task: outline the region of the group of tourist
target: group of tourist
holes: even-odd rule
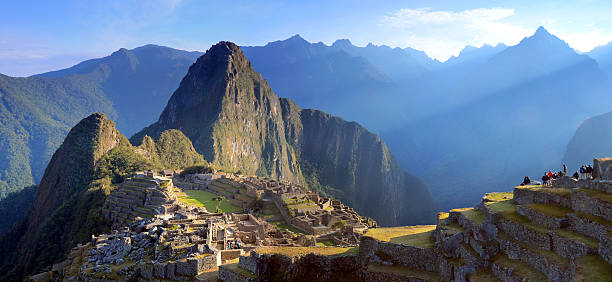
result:
[[[593,167],[590,165],[584,166],[586,165],[582,165],[580,168],[580,178],[578,179],[591,179],[592,177]]]
[[[240,249],[241,247],[241,242],[239,238],[235,238],[234,240],[228,240],[226,244],[226,249]]]
[[[565,172],[561,171],[556,172],[552,172],[550,169],[548,172],[545,172],[541,179],[542,179],[542,184],[545,186],[551,186],[552,184],[552,180],[554,180],[561,177],[566,175],[566,168],[564,164]]]
[[[552,186],[552,180],[554,180],[567,175],[568,171],[567,170],[567,166],[563,163],[563,170],[556,172],[549,171],[544,173],[544,174],[541,178],[543,186]],[[579,170],[579,174],[577,170],[571,177],[577,180],[582,179],[592,179],[593,167],[590,165],[582,165]],[[529,176],[525,176],[523,182],[520,184],[521,186],[530,185],[532,182]],[[539,184],[536,180],[536,185],[540,185]]]

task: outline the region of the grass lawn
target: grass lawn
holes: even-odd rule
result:
[[[179,197],[179,200],[184,203],[190,205],[202,206],[206,208],[210,212],[215,212],[216,206],[216,200],[213,199],[219,196],[208,191],[198,190],[184,190],[183,192],[188,196]],[[220,204],[220,208],[221,208],[223,212],[240,212],[244,210],[239,207],[232,204],[228,199],[224,199]]]
[[[431,238],[431,234],[436,227],[436,225],[419,225],[415,226],[407,226],[383,228],[371,228],[366,231],[365,236],[369,236],[377,240],[395,243],[399,243],[417,247],[428,248],[433,247],[433,239]]]
[[[288,230],[298,234],[306,234],[306,235],[308,234],[304,232],[289,225],[284,222],[277,224],[273,224],[273,226],[283,231],[284,231]]]
[[[324,240],[326,241],[318,242],[315,244],[318,246],[337,246],[335,242],[331,240]]]
[[[260,254],[280,254],[285,255],[289,257],[294,257],[311,253],[330,256],[331,255],[341,255],[339,254],[358,255],[358,247],[288,247],[270,246],[266,246],[255,249],[254,251]]]

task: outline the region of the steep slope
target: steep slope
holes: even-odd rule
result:
[[[578,127],[573,136],[567,145],[567,148],[562,161],[572,168],[577,168],[594,158],[604,157],[612,155],[612,112],[607,113],[592,117],[586,120]]]
[[[86,61],[70,68],[26,78],[16,78],[0,75],[0,199],[9,192],[16,191],[40,181],[45,167],[54,151],[58,148],[71,126],[92,112],[105,112],[112,118],[119,121],[121,130],[130,134],[153,122],[191,63],[200,53],[183,51],[160,46],[148,45],[131,50],[122,49],[107,57]]]
[[[38,188],[31,208],[24,219],[16,223],[10,231],[0,238],[0,251],[3,255],[0,261],[0,280],[19,280],[31,273],[40,272],[43,268],[63,259],[68,251],[78,243],[83,243],[90,240],[92,234],[98,234],[110,231],[110,223],[101,217],[100,211],[107,196],[131,173],[148,169],[161,169],[171,167],[182,168],[203,162],[203,157],[195,151],[189,140],[181,132],[174,130],[163,132],[157,141],[146,136],[148,146],[138,148],[131,145],[126,137],[120,134],[112,121],[108,120],[104,114],[95,113],[84,119],[73,128],[53,157]]]
[[[92,225],[90,215],[96,209],[76,209],[81,204],[89,204],[96,203],[104,194],[103,190],[104,184],[92,191],[88,190],[95,179],[94,175],[96,163],[101,159],[104,154],[119,146],[129,146],[129,142],[116,130],[113,122],[109,120],[102,114],[93,114],[80,122],[71,130],[63,143],[54,155],[49,164],[37,191],[32,207],[24,220],[16,225],[13,229],[2,238],[2,251],[4,255],[0,271],[14,278],[38,270],[42,266],[41,262],[50,263],[63,256],[75,239],[84,235],[77,232],[83,228],[93,228],[86,233],[93,232],[104,228],[103,224],[97,225]],[[76,201],[80,196],[84,196],[83,201]]]
[[[138,142],[146,135],[157,137],[166,129],[178,129],[191,139],[197,151],[204,154],[208,161],[217,166],[238,169],[244,173],[276,177],[300,183],[309,183],[316,188],[328,186],[325,190],[352,204],[355,209],[385,225],[393,225],[417,222],[430,221],[433,213],[431,196],[424,184],[401,170],[380,138],[357,124],[347,122],[319,111],[302,110],[287,100],[279,100],[265,80],[255,71],[238,46],[229,42],[221,42],[211,48],[191,66],[189,72],[171,98],[158,121],[132,137],[132,142]],[[405,209],[412,203],[423,203],[412,210]],[[414,214],[401,212],[414,210]]]
[[[29,186],[20,191],[11,193],[5,198],[0,201],[0,221],[3,225],[0,225],[0,237],[12,228],[14,224],[22,220],[29,210],[35,197],[37,189],[37,186]]]

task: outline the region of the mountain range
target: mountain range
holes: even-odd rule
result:
[[[427,183],[443,209],[476,203],[482,192],[520,182],[525,173],[537,178],[542,171],[560,167],[566,146],[574,132],[585,119],[609,111],[611,104],[608,95],[612,48],[604,45],[586,54],[580,54],[542,27],[515,46],[468,46],[457,56],[443,62],[430,59],[421,51],[372,45],[357,47],[344,38],[331,44],[310,43],[298,35],[262,46],[242,46],[245,55],[278,96],[289,98],[301,107],[318,109],[364,125],[384,139],[401,166]],[[87,61],[67,69],[24,78],[0,77],[0,192],[2,196],[38,182],[52,154],[72,125],[92,112],[99,111],[118,121],[119,129],[129,136],[155,121],[191,63],[202,53],[183,51],[159,46],[148,45],[131,50],[121,49],[107,57]]]

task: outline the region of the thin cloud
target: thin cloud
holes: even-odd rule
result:
[[[420,9],[400,9],[382,17],[379,23],[379,27],[394,35],[394,45],[401,46],[408,46],[426,51],[431,56],[441,60],[445,60],[456,54],[467,45],[479,46],[485,44],[494,45],[501,42],[507,44],[515,44],[532,31],[523,27],[501,21],[515,15],[515,9],[499,8],[482,8],[459,11],[459,12],[444,10],[433,10],[429,7]]]

